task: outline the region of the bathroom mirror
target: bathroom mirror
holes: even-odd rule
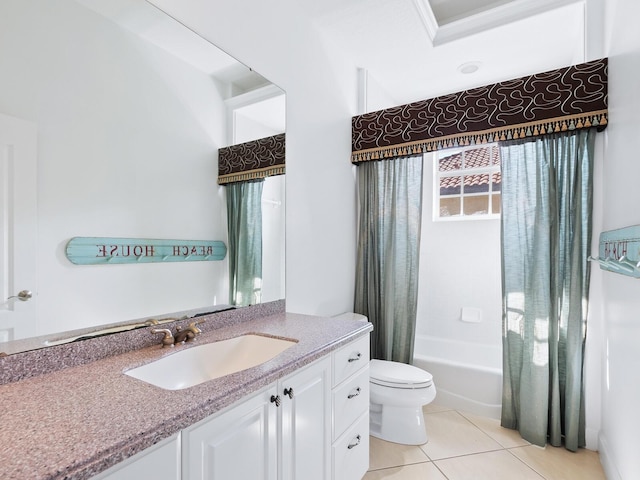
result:
[[[0,296],[0,352],[10,353],[46,346],[42,336],[52,340],[67,332],[187,311],[221,309],[228,303],[228,260],[106,265],[73,265],[65,255],[65,246],[72,237],[90,237],[227,241],[224,187],[217,184],[217,149],[228,145],[282,133],[285,127],[284,91],[143,0],[3,0],[0,4],[0,168]],[[268,178],[263,199],[265,218],[263,302],[284,299],[284,175]],[[11,298],[22,291],[32,291],[31,299]]]

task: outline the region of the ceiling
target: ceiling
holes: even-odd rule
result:
[[[76,0],[77,2],[110,19],[121,26],[210,76],[227,87],[229,96],[239,95],[269,85],[268,81],[183,25],[168,16],[151,4],[140,0]]]
[[[310,17],[326,43],[352,60],[366,75],[367,104],[361,110],[370,111],[411,102],[579,63],[585,62],[585,0],[322,0],[299,0],[304,13]],[[461,73],[462,66],[478,67],[474,73]]]
[[[75,0],[80,4],[111,20],[122,27],[204,73],[215,81],[220,93],[227,102],[228,108],[256,124],[275,132],[285,132],[285,98],[283,92],[272,85],[263,77],[161,11],[152,4],[142,0]]]
[[[296,11],[308,17],[332,52],[344,56],[362,71],[361,97],[366,97],[358,107],[360,112],[377,110],[579,63],[586,61],[585,44],[586,0],[322,0],[296,0]],[[264,86],[264,78],[219,51],[212,54],[212,46],[181,25],[165,21],[165,17],[144,1],[136,0],[77,0],[176,55],[231,87],[231,97]]]

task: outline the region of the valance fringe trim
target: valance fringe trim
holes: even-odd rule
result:
[[[608,121],[608,58],[588,62],[489,85],[356,116],[352,120],[352,163],[421,153],[439,149],[523,138],[591,127],[605,128]]]
[[[593,127],[604,128],[608,123],[608,113],[606,109],[586,114],[580,114],[518,125],[501,127],[477,132],[455,134],[427,140],[414,141],[387,147],[381,147],[352,152],[352,163],[358,163],[368,161],[420,154],[443,149],[484,144],[525,138]]]
[[[269,167],[248,171],[239,172],[220,176],[218,179],[218,184],[222,185],[235,182],[248,181],[266,178],[270,176],[273,176],[285,174],[286,169],[284,165],[279,165],[277,166]]]

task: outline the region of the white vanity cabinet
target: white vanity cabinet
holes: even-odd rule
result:
[[[277,480],[277,409],[270,399],[275,393],[275,388],[267,388],[228,410],[207,419],[183,431],[183,478],[191,480],[236,479]]]
[[[369,335],[365,335],[318,360],[300,369],[225,409],[185,429],[173,436],[96,476],[91,480],[137,480],[143,478],[172,480],[360,480],[368,470],[369,454],[369,374]]]
[[[360,480],[368,470],[369,464],[369,365],[370,353],[369,334],[333,352],[333,377],[332,400],[333,423],[332,438],[332,480]]]
[[[183,478],[191,480],[224,480],[228,479],[249,480],[326,480],[330,478],[331,400],[330,394],[331,362],[328,356],[286,377],[230,409],[203,421],[183,431]]]
[[[93,477],[92,480],[136,480],[150,478],[157,480],[181,480],[181,442],[180,444],[181,433],[180,432],[139,453],[101,473]]]

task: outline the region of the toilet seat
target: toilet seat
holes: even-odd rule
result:
[[[430,387],[433,383],[433,379],[431,374],[415,366],[396,362],[373,359],[370,362],[370,382],[377,385],[393,388],[404,389],[417,389]]]

